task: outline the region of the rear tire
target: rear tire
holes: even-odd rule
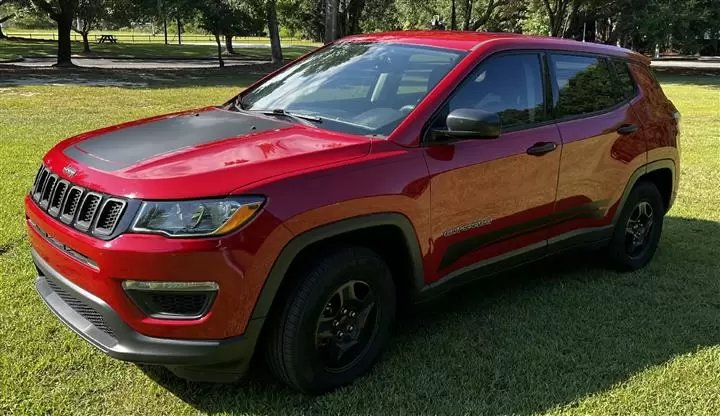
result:
[[[347,247],[329,253],[300,275],[286,277],[298,280],[270,325],[266,351],[266,360],[271,371],[279,380],[300,391],[309,394],[320,394],[350,383],[367,372],[378,359],[388,343],[395,317],[395,286],[388,266],[374,251],[361,247]]]
[[[611,266],[620,271],[631,271],[639,269],[647,265],[651,260],[657,248],[662,230],[665,209],[662,197],[658,189],[651,181],[641,181],[633,188],[624,205],[613,234],[608,250],[608,258]]]

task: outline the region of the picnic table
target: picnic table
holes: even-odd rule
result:
[[[109,42],[107,43],[117,44],[117,38],[113,35],[101,35],[98,40],[98,43],[102,43]]]

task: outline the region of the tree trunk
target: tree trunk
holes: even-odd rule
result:
[[[233,36],[231,35],[225,35],[225,37],[226,53],[230,55],[234,55],[235,53],[232,41]]]
[[[2,24],[0,24],[0,39],[6,39],[7,37],[4,33],[2,29]]]
[[[58,35],[58,43],[57,62],[55,66],[73,66],[71,58],[72,53],[71,48],[71,35],[74,11],[71,2],[67,1],[65,2],[61,2],[62,8],[60,14],[55,17],[57,17]]]
[[[89,39],[88,40],[89,33],[85,32],[83,32],[81,33],[83,40],[83,53],[87,53],[86,54],[91,52],[90,48]]]
[[[222,55],[222,48],[221,44],[220,35],[216,32],[215,37],[217,46],[217,50],[219,66],[221,68],[225,67],[224,66],[224,61]]]
[[[348,7],[348,22],[344,31],[341,36],[343,36],[360,33],[360,21],[365,4],[365,0],[350,0]]]
[[[283,64],[283,58],[279,34],[275,0],[267,0],[267,14],[269,34],[271,45],[272,64]]]
[[[479,29],[484,25],[485,25],[491,16],[496,6],[495,2],[494,0],[490,0],[487,6],[483,15],[470,25],[470,29],[473,31],[477,31]]]
[[[182,27],[181,21],[178,17],[177,21],[178,45],[181,45]]]
[[[456,4],[456,0],[451,0],[451,17],[450,30],[457,30],[457,21]]]
[[[330,43],[337,39],[337,19],[339,4],[339,0],[325,0],[326,4],[325,25],[325,44]]]
[[[465,31],[470,30],[470,24],[472,16],[472,8],[473,4],[472,0],[465,0],[464,15],[464,19],[462,29],[463,30]]]

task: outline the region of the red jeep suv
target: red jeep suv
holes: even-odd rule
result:
[[[365,373],[386,347],[399,305],[422,302],[453,286],[578,246],[602,247],[613,267],[630,271],[647,265],[656,250],[665,216],[677,193],[679,115],[650,72],[648,58],[617,47],[521,35],[432,31],[351,36],[321,48],[268,75],[226,104],[140,120],[79,135],[59,143],[47,154],[24,204],[40,296],[64,323],[103,352],[121,360],[165,366],[181,377],[199,380],[232,380],[244,373],[253,355],[264,355],[274,376],[302,392],[317,394],[348,383]]]

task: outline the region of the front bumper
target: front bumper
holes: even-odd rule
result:
[[[246,369],[252,355],[262,324],[260,319],[250,320],[244,335],[218,340],[183,340],[152,337],[141,334],[130,328],[107,303],[73,283],[53,269],[34,249],[32,253],[33,260],[40,274],[35,281],[36,289],[53,312],[70,328],[93,345],[108,355],[121,360],[149,364],[158,364],[167,366],[180,375],[189,378],[203,378],[186,375],[202,371],[204,366],[209,370],[220,364],[234,364],[231,366],[223,365],[222,368],[238,375]]]

